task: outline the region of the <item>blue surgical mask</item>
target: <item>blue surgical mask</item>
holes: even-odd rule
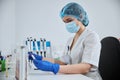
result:
[[[66,23],[66,27],[67,31],[71,33],[75,33],[79,31],[80,27],[81,26],[76,26],[78,25],[74,22],[76,21],[71,21],[73,22]]]

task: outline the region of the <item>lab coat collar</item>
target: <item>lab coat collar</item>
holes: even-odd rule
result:
[[[88,30],[86,27],[85,29],[81,34],[76,42],[71,50],[71,53],[74,49],[75,48],[78,46],[76,45],[80,45],[78,43],[87,36],[88,32],[87,34]],[[70,42],[69,46],[71,46],[74,38],[73,36]]]

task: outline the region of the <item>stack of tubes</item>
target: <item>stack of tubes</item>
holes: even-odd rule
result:
[[[40,38],[40,40],[36,40],[36,38],[29,37],[29,39],[28,37],[26,41],[26,45],[28,48],[28,52],[30,52],[34,53],[43,57],[51,57],[49,56],[48,55],[48,54],[51,55],[51,44],[50,46],[51,42],[50,41],[46,41],[46,39],[44,38]],[[50,49],[49,53],[47,53],[48,51],[48,49]]]

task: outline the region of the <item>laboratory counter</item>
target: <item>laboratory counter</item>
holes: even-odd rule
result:
[[[41,71],[37,72],[34,71],[33,73],[29,73],[27,79],[28,80],[94,80],[92,79],[87,77],[81,74],[61,74],[59,73],[55,75],[53,73],[49,72],[45,72]],[[0,72],[0,80],[17,80],[15,78],[10,76],[8,77],[6,77],[5,72]]]
[[[55,75],[53,73],[49,72],[45,72],[41,71],[37,72],[38,71],[35,72],[34,70],[34,72],[29,74],[28,76],[28,80],[49,80],[47,79],[52,80],[94,80],[92,79],[87,77],[81,74],[61,74],[59,73]]]

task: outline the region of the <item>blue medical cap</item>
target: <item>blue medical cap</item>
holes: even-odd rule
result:
[[[82,6],[79,5],[79,4],[72,2],[73,3],[69,3],[63,7],[60,13],[60,17],[62,18],[66,16],[71,16],[77,19],[82,22],[83,25],[86,26],[90,23],[89,22],[87,14],[82,7]]]

